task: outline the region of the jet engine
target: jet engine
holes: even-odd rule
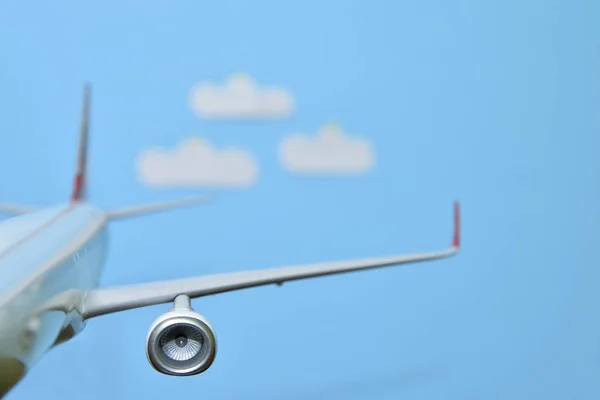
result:
[[[176,298],[172,309],[155,320],[149,331],[146,344],[146,352],[149,362],[157,371],[168,375],[183,376],[200,374],[208,369],[212,364],[216,355],[217,345],[216,337],[213,329],[207,320],[201,315],[191,309],[189,296],[181,295]]]

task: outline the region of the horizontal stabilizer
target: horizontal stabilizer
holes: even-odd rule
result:
[[[174,200],[141,205],[118,209],[111,210],[106,213],[109,220],[123,219],[138,216],[189,206],[203,203],[207,203],[212,200],[212,196],[202,195],[200,196],[195,196]]]
[[[0,213],[8,214],[13,215],[19,215],[28,213],[33,211],[37,209],[34,207],[16,204],[14,204],[0,203]]]

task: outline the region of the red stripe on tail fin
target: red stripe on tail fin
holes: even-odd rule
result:
[[[79,201],[85,199],[84,188],[84,176],[80,174],[76,174],[73,184],[73,189],[71,197],[72,202],[73,201]]]
[[[85,200],[87,195],[86,191],[87,183],[87,178],[86,174],[87,166],[87,155],[89,128],[89,114],[91,89],[88,83],[84,88],[84,94],[82,116],[79,138],[79,142],[77,164],[77,168],[73,184],[73,188],[71,197],[71,201],[73,202]]]

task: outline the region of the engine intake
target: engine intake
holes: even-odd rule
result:
[[[170,375],[182,376],[199,374],[207,370],[212,364],[216,355],[217,343],[214,331],[207,320],[201,315],[191,309],[188,296],[179,296],[175,301],[173,309],[159,317],[152,325],[149,331],[147,339],[146,352],[150,364],[159,372]]]

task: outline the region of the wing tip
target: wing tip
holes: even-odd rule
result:
[[[460,222],[460,205],[459,201],[455,201],[454,204],[454,230],[452,243],[452,247],[457,250],[459,249],[461,244],[460,227],[461,227]]]

